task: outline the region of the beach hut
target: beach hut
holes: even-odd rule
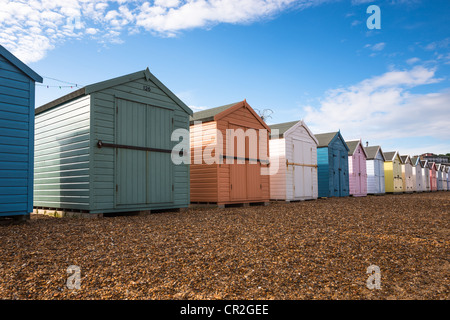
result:
[[[430,191],[437,191],[437,181],[436,166],[435,162],[428,162],[428,166],[430,173]]]
[[[11,217],[16,220],[28,219],[32,211],[33,195],[34,140],[35,83],[44,81],[40,76],[2,46],[0,44],[0,217]]]
[[[410,193],[414,192],[414,182],[412,170],[413,170],[411,159],[409,155],[402,155],[401,158],[402,162],[401,164],[402,174],[403,192]]]
[[[428,167],[428,161],[426,160],[420,160],[420,161],[422,168],[423,186],[423,191],[429,192],[431,191],[430,178],[430,171]]]
[[[317,154],[318,170],[318,197],[342,197],[349,196],[349,184],[348,153],[349,149],[340,132],[333,132],[329,133],[316,134],[315,136],[318,142]]]
[[[377,195],[385,193],[385,188],[384,165],[385,157],[380,146],[370,146],[364,147],[367,157],[366,161],[367,177],[367,193]]]
[[[190,202],[195,203],[208,203],[217,204],[220,208],[231,204],[268,203],[270,199],[270,176],[263,171],[269,170],[269,156],[268,152],[270,128],[245,100],[243,101],[201,111],[194,113],[190,120],[191,161],[190,172],[191,185],[190,194]]]
[[[414,188],[416,192],[421,192],[425,191],[424,183],[423,170],[423,166],[419,156],[415,156],[411,158],[412,166],[413,164],[412,170],[413,176]]]
[[[443,189],[443,171],[442,173],[443,165],[439,163],[437,164],[436,165],[436,173],[437,189],[438,191],[442,191]]]
[[[349,149],[348,156],[349,178],[349,191],[350,195],[355,196],[367,196],[367,174],[366,163],[367,155],[362,145],[361,140],[351,140],[346,142]]]
[[[291,122],[270,125],[271,131],[269,144],[270,156],[270,162],[272,167],[276,165],[278,169],[276,173],[270,175],[270,198],[273,200],[282,200],[291,201],[311,199],[316,199],[318,195],[317,170],[317,147],[318,141],[303,121],[295,121]]]
[[[35,146],[34,205],[36,209],[81,212],[92,216],[120,212],[129,212],[184,208],[189,206],[189,163],[176,164],[171,160],[172,150],[176,143],[170,139],[173,131],[179,129],[189,130],[189,117],[193,112],[147,69],[138,72],[86,86],[40,107],[36,111]]]
[[[386,193],[402,193],[403,189],[402,166],[401,167],[402,161],[398,152],[396,151],[394,152],[386,152],[384,153],[386,161],[384,163],[385,185],[385,189]]]

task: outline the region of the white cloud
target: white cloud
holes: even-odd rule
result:
[[[450,117],[450,89],[438,92],[423,94],[415,94],[411,92],[413,88],[424,85],[438,82],[442,80],[435,77],[435,69],[429,69],[421,66],[417,66],[409,70],[395,70],[387,72],[379,76],[366,79],[355,85],[347,87],[328,91],[320,101],[318,109],[308,105],[303,108],[306,113],[305,120],[314,132],[328,132],[340,129],[345,139],[357,139],[372,140],[427,136],[450,140],[450,127],[447,122]]]
[[[70,38],[80,39],[86,36],[96,39],[102,43],[106,42],[121,43],[122,32],[137,33],[143,30],[162,36],[175,36],[180,32],[188,29],[209,27],[221,23],[249,23],[262,19],[266,19],[289,8],[302,9],[328,1],[326,0],[157,0],[153,1],[125,0],[33,0],[29,1],[19,0],[0,0],[0,43],[10,50],[26,63],[37,61],[45,56],[47,52],[60,43]]]
[[[409,64],[414,64],[420,61],[420,59],[416,57],[412,57],[414,58],[411,58],[405,61]]]

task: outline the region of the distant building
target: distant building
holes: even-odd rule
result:
[[[445,156],[441,156],[431,153],[424,153],[426,154],[422,154],[420,157],[421,160],[427,160],[430,162],[440,163],[442,164],[449,163],[450,161],[450,157]]]

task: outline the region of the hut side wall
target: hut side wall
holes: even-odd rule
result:
[[[90,200],[90,116],[90,96],[84,96],[75,100],[65,103],[61,106],[36,115],[35,132],[35,157],[34,180],[34,207],[41,207],[69,209],[89,210]]]
[[[28,215],[32,211],[33,189],[34,135],[34,114],[35,86],[33,81],[7,60],[0,56],[0,216]]]
[[[270,160],[272,167],[277,160],[278,164],[278,169],[277,173],[270,176],[270,199],[275,200],[284,200],[288,199],[286,193],[288,187],[287,178],[288,173],[286,169],[286,143],[284,138],[279,139],[271,139],[269,142],[270,156]]]
[[[197,125],[191,125],[190,130],[191,165],[190,166],[190,202],[218,202],[218,164],[205,164],[203,157],[203,153],[208,144],[213,149],[217,142],[216,133],[217,123],[212,121]],[[197,164],[194,162],[195,152],[201,152],[202,156],[202,164]]]

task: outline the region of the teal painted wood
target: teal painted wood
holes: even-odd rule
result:
[[[133,74],[86,87],[84,93],[80,91],[79,97],[64,103],[64,105],[76,103],[81,99],[87,99],[89,106],[89,117],[84,120],[82,111],[71,110],[70,119],[76,118],[76,122],[64,126],[75,129],[80,120],[87,131],[67,133],[63,141],[71,141],[71,145],[63,145],[64,153],[77,158],[79,164],[71,163],[66,160],[57,161],[43,150],[39,150],[39,155],[46,165],[57,165],[67,169],[67,173],[60,177],[65,183],[58,188],[62,191],[72,185],[71,192],[77,195],[79,201],[86,200],[84,210],[94,213],[102,213],[187,207],[189,203],[189,165],[173,165],[170,153],[158,153],[118,148],[98,147],[98,142],[165,149],[171,150],[176,143],[170,140],[173,129],[183,128],[189,131],[189,108],[180,105],[176,97],[147,71]],[[67,112],[59,112],[63,105],[51,104],[38,108],[45,114],[58,111],[61,118]],[[39,174],[45,174],[47,180],[53,183],[57,177],[48,175],[46,168],[39,168]],[[46,137],[45,143],[54,146],[60,142],[62,137],[55,140],[50,137]],[[51,130],[58,129],[58,123],[47,123]],[[77,170],[84,174],[80,176],[73,175]],[[86,197],[84,185],[90,191]],[[46,186],[36,186],[38,191]]]
[[[0,217],[7,216],[28,215],[32,210],[33,188],[33,165],[34,151],[33,147],[34,139],[34,103],[35,81],[42,82],[42,78],[0,45]]]
[[[348,148],[341,135],[338,132],[335,137],[329,142],[328,146],[324,147],[317,147],[318,163],[318,197],[343,197],[349,195],[348,160]]]
[[[36,115],[35,136],[34,207],[40,207],[66,209],[88,210],[90,203],[89,191],[90,185],[89,179],[90,173],[89,166],[90,126],[90,97],[82,97],[72,101],[68,102],[58,107]]]

